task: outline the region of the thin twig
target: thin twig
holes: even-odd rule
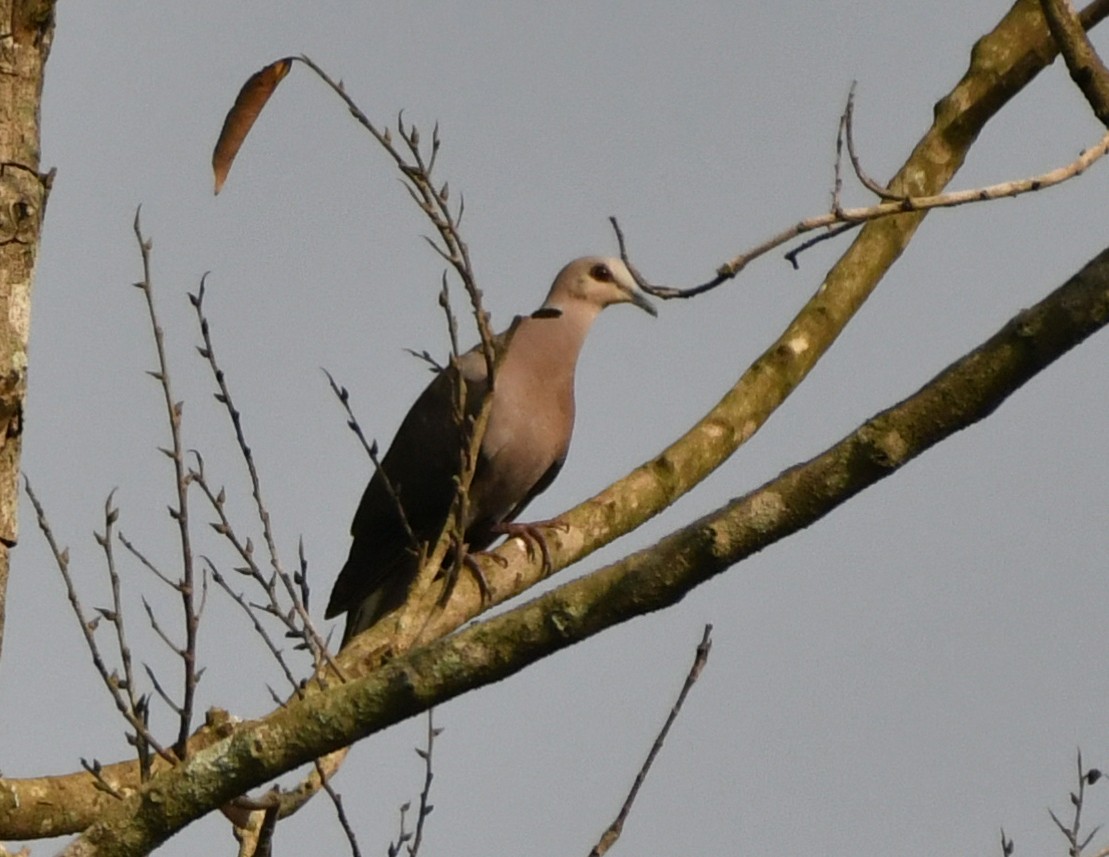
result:
[[[168,362],[164,344],[164,335],[155,309],[151,271],[151,241],[143,236],[140,221],[141,206],[136,212],[133,228],[141,254],[143,279],[135,284],[143,293],[154,338],[159,370],[151,373],[159,383],[163,392],[171,436],[172,450],[164,450],[173,462],[177,505],[169,510],[178,527],[181,551],[182,573],[178,589],[181,597],[185,630],[185,644],[179,651],[184,667],[182,704],[180,708],[176,753],[184,758],[191,728],[196,688],[199,679],[196,660],[199,621],[194,602],[194,568],[188,510],[188,496],[189,478],[184,460],[184,449],[181,437],[181,419],[183,403],[175,400],[172,393]]]
[[[847,118],[848,114],[846,110],[841,115],[837,132],[834,166],[834,177],[831,201],[831,210],[838,213],[841,209],[842,177],[842,158]]]
[[[67,590],[67,596],[83,634],[96,670],[121,715],[142,739],[163,758],[170,763],[176,763],[177,758],[165,749],[149,731],[143,719],[136,715],[120,688],[118,674],[108,669],[95,638],[95,632],[99,619],[88,619],[69,572],[69,551],[59,546],[47,519],[44,508],[33,491],[29,478],[24,476],[25,490],[35,511],[37,523],[50,548]]]
[[[870,177],[863,169],[854,144],[854,100],[856,88],[856,82],[852,82],[841,126],[845,133],[848,152],[855,175],[862,185],[880,199],[887,201],[901,201],[905,200],[905,195],[895,193]]]
[[[436,375],[446,369],[426,350],[417,351],[411,348],[405,348],[404,351],[415,357],[428,365],[429,370]]]
[[[120,531],[118,537],[121,543],[130,554],[146,569],[171,589],[178,591],[180,585],[180,581],[174,581],[161,571]]]
[[[97,611],[111,623],[115,631],[118,650],[124,678],[116,683],[126,694],[129,707],[135,718],[146,723],[148,710],[146,697],[137,693],[130,647],[127,643],[120,581],[113,549],[113,531],[119,515],[118,509],[113,504],[114,488],[105,500],[104,511],[104,533],[94,533],[94,538],[103,550],[112,593],[113,608],[109,611],[103,610]],[[148,780],[150,772],[150,746],[142,733],[135,733],[130,740],[137,750],[141,780]]]
[[[359,422],[354,414],[349,401],[350,396],[347,388],[338,384],[328,370],[323,369],[332,390],[344,408],[347,415],[347,425],[355,433],[372,462],[375,472],[379,473],[397,512],[410,544],[416,546],[418,541],[412,529],[398,492],[386,473],[382,468],[376,441],[368,442]]]
[[[332,785],[320,761],[316,759],[315,766],[323,788],[333,803],[338,821],[347,838],[352,857],[361,857],[361,852],[358,844],[356,835],[343,806],[342,797]]]
[[[802,220],[722,264],[713,278],[699,285],[687,288],[678,288],[653,284],[641,278],[629,262],[622,233],[614,217],[609,217],[617,235],[621,257],[644,291],[661,299],[690,298],[708,291],[737,276],[749,263],[776,248],[804,234],[820,229],[842,226],[852,227],[867,222],[901,214],[925,211],[1017,196],[1053,187],[1080,175],[1109,151],[1109,132],[1095,146],[1085,150],[1070,164],[1030,178],[1010,181],[974,189],[920,197],[906,196],[867,207],[842,209]]]
[[[433,127],[429,157],[425,160],[421,147],[419,129],[405,124],[402,112],[397,119],[397,129],[408,155],[398,148],[390,131],[378,129],[339,83],[333,79],[306,54],[295,58],[306,65],[342,99],[351,114],[374,138],[394,161],[404,178],[406,188],[419,208],[430,221],[438,234],[441,244],[428,241],[438,254],[453,267],[467,292],[479,334],[489,377],[493,377],[494,361],[493,336],[488,315],[483,308],[467,245],[460,235],[460,225],[464,207],[461,198],[457,213],[452,212],[449,205],[449,188],[446,182],[436,188],[432,175],[441,143],[438,124]]]
[[[420,796],[415,831],[407,830],[407,815],[411,807],[411,802],[407,801],[399,807],[399,830],[396,840],[390,843],[387,850],[388,857],[398,857],[403,847],[407,852],[408,857],[417,857],[423,838],[424,822],[433,809],[430,799],[430,789],[433,778],[432,761],[434,741],[443,730],[434,728],[433,721],[434,708],[428,709],[426,741],[425,748],[416,748],[416,752],[424,762],[425,768],[424,785]]]
[[[618,839],[636,798],[640,788],[644,783],[655,758],[661,749],[669,730],[678,717],[686,697],[702,671],[707,661],[712,645],[711,637],[712,624],[706,624],[701,641],[697,647],[694,660],[676,701],[670,712],[633,784],[627,797],[616,818],[603,834],[590,853],[590,857],[602,857]]]
[[[408,849],[409,857],[416,857],[423,840],[423,834],[425,821],[432,811],[434,806],[430,803],[430,791],[433,778],[432,758],[435,739],[442,733],[442,729],[434,727],[433,720],[434,708],[429,708],[427,714],[427,721],[426,744],[424,749],[417,748],[416,752],[425,763],[425,774],[424,785],[419,798],[419,806],[416,827],[412,843]]]
[[[99,761],[94,758],[91,763],[83,757],[79,759],[80,766],[94,778],[94,786],[97,790],[105,792],[118,800],[123,800],[126,796],[104,777],[103,767]]]
[[[208,364],[218,389],[214,396],[228,414],[234,431],[240,454],[246,466],[256,513],[266,546],[273,575],[281,583],[298,621],[292,622],[280,605],[272,581],[263,574],[254,561],[249,540],[243,542],[238,538],[226,513],[223,492],[213,493],[205,478],[202,459],[197,455],[198,467],[191,471],[191,477],[198,482],[220,520],[214,528],[231,542],[269,598],[273,614],[285,619],[290,632],[302,638],[312,655],[318,673],[329,663],[333,666],[324,639],[318,632],[301,597],[302,587],[285,570],[279,555],[267,505],[263,497],[260,478],[251,448],[246,439],[240,410],[235,406],[224,372],[216,357],[210,324],[204,310],[206,276],[201,278],[197,292],[188,296],[194,309],[203,343],[197,350]]]
[[[1079,748],[1077,755],[1078,786],[1076,791],[1070,793],[1069,798],[1074,810],[1071,825],[1065,825],[1053,811],[1049,809],[1049,815],[1068,842],[1070,857],[1082,857],[1082,853],[1101,829],[1100,825],[1095,827],[1085,838],[1080,838],[1082,812],[1084,807],[1086,786],[1095,784],[1103,774],[1097,769],[1084,770],[1081,751]]]
[[[256,615],[254,610],[246,601],[241,594],[232,589],[224,577],[207,558],[204,558],[213,579],[250,619],[255,631],[263,641],[271,655],[278,664],[294,692],[300,692],[300,683],[295,677],[284,656],[282,650],[278,648]]]

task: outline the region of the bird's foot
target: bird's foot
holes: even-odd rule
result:
[[[483,607],[492,604],[492,591],[476,558],[477,554],[471,554],[463,544],[460,557],[458,544],[452,540],[452,546],[448,555],[448,559],[440,570],[439,575],[447,578],[443,591],[439,599],[439,607],[443,606],[449,601],[462,568],[467,569],[474,578],[479,590]],[[487,557],[499,563],[503,567],[508,565],[507,560],[497,556],[481,552],[481,556]]]
[[[481,597],[483,607],[492,603],[492,591],[481,569],[480,565],[472,554],[467,553],[463,558],[462,563],[470,572],[473,576],[478,586]],[[492,559],[500,560],[499,556]]]
[[[493,526],[492,531],[496,533],[505,535],[509,538],[520,537],[525,545],[529,558],[535,559],[535,546],[539,549],[542,560],[542,573],[545,577],[554,569],[549,548],[546,539],[541,530],[545,528],[560,529],[564,531],[570,530],[568,525],[556,519],[548,519],[530,523],[520,523],[502,522]]]

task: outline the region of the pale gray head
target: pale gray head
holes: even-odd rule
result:
[[[628,269],[621,259],[613,257],[583,257],[570,262],[559,272],[543,305],[543,309],[556,309],[567,312],[574,308],[590,308],[595,313],[607,306],[619,303],[632,303],[654,316],[657,311],[636,283]]]

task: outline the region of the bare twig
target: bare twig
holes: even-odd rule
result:
[[[126,796],[109,782],[104,776],[103,767],[99,761],[94,758],[91,762],[82,757],[79,761],[82,768],[94,778],[94,786],[97,790],[105,792],[118,800],[123,800]]]
[[[140,251],[144,278],[135,284],[143,293],[154,338],[158,367],[157,371],[150,373],[159,383],[163,392],[171,436],[172,449],[162,450],[173,460],[177,506],[169,509],[170,516],[177,524],[179,534],[182,564],[180,581],[177,586],[182,602],[185,636],[185,645],[178,650],[183,664],[183,688],[176,751],[183,758],[191,729],[196,688],[199,678],[196,660],[199,620],[194,601],[194,569],[188,508],[189,477],[184,460],[184,449],[181,437],[181,419],[183,403],[175,400],[172,394],[168,363],[164,345],[164,336],[155,308],[150,263],[152,242],[143,236],[140,223],[140,208],[136,212],[133,228]]]
[[[1000,832],[1000,841],[1002,852],[1002,857],[1012,857],[1014,850],[1014,843],[1011,838],[1007,838],[1003,827]]]
[[[35,511],[37,523],[47,542],[65,584],[68,598],[82,631],[96,670],[120,713],[134,730],[137,739],[142,741],[170,763],[176,763],[177,757],[165,749],[149,731],[143,712],[130,705],[129,700],[121,688],[118,674],[107,667],[94,634],[100,620],[88,618],[69,572],[69,550],[59,546],[47,519],[44,508],[33,491],[29,478],[24,476],[25,490]]]
[[[802,242],[783,254],[783,258],[790,263],[794,270],[799,270],[798,256],[812,247],[825,241],[833,239],[846,232],[857,228],[862,224],[856,223],[845,223],[838,226],[830,228],[826,231]]]
[[[618,839],[636,798],[639,790],[644,783],[655,758],[661,749],[669,730],[677,718],[688,694],[707,662],[712,643],[711,639],[712,625],[706,624],[701,641],[697,647],[694,660],[680,692],[642,767],[639,772],[628,795],[616,818],[603,834],[590,853],[590,857],[602,857]]]
[[[331,389],[343,407],[347,415],[347,425],[357,436],[363,448],[372,460],[376,455],[376,441],[372,443],[368,441],[351,407],[349,390],[344,386],[338,384],[330,372],[327,368],[321,369],[327,378]]]
[[[842,157],[847,115],[846,110],[841,116],[837,133],[836,144],[836,156],[834,162],[834,178],[831,202],[831,210],[838,213],[841,209],[842,177]]]
[[[143,597],[142,602],[147,615],[149,623],[152,629],[167,647],[176,655],[180,657],[184,651],[182,647],[177,645],[159,623],[153,609],[147,600]],[[169,697],[162,694],[167,702],[179,717],[183,710],[182,706],[176,703],[172,703]]]
[[[213,525],[216,531],[228,539],[270,599],[270,612],[284,621],[290,633],[300,637],[311,652],[318,672],[330,661],[326,643],[318,632],[301,597],[302,588],[284,568],[281,562],[272,528],[270,515],[262,493],[260,477],[243,427],[241,413],[235,405],[223,370],[216,357],[209,321],[204,311],[205,280],[202,276],[198,291],[188,296],[195,311],[203,342],[198,351],[208,364],[218,389],[214,396],[227,412],[231,422],[241,456],[246,466],[257,516],[268,553],[272,576],[267,577],[256,564],[249,540],[243,541],[238,538],[226,513],[223,491],[213,492],[205,477],[202,459],[197,455],[198,466],[189,473],[199,485],[220,521]],[[295,622],[280,605],[273,578],[280,582],[292,606]]]
[[[1053,187],[1081,174],[1109,151],[1109,132],[1096,145],[1084,151],[1070,164],[1030,178],[1010,181],[974,189],[919,197],[905,196],[867,207],[842,209],[802,220],[721,265],[712,279],[690,288],[678,288],[652,284],[641,277],[629,262],[622,233],[614,217],[609,217],[617,236],[621,257],[644,291],[661,299],[690,298],[715,288],[738,275],[749,263],[776,248],[806,233],[831,227],[851,228],[862,223],[900,214],[952,207],[1016,196]]]
[[[431,372],[436,373],[443,371],[446,368],[438,362],[427,350],[416,351],[415,349],[405,348],[405,351],[428,365]]]
[[[903,201],[906,197],[902,194],[894,193],[887,187],[872,179],[863,169],[854,144],[853,120],[854,116],[854,100],[856,88],[856,83],[852,82],[848,97],[847,104],[841,122],[841,130],[845,134],[848,153],[855,174],[860,183],[880,199],[888,201]]]
[[[370,458],[376,472],[380,472],[386,490],[395,506],[409,542],[413,547],[417,546],[418,541],[411,527],[399,495],[388,475],[382,468],[378,448],[376,441],[368,442],[358,421],[354,414],[349,401],[349,392],[346,387],[338,384],[328,370],[324,370],[332,390],[346,411],[348,427],[355,433]]]
[[[430,799],[430,789],[433,778],[432,761],[434,742],[443,729],[434,728],[433,721],[434,708],[427,711],[427,724],[426,743],[424,748],[416,748],[416,752],[424,762],[425,768],[424,785],[420,795],[415,829],[411,832],[407,828],[407,816],[412,804],[408,800],[399,807],[399,830],[396,840],[390,843],[387,850],[388,857],[398,857],[402,850],[406,850],[408,857],[417,857],[423,838],[424,822],[433,809]]]
[[[1070,793],[1069,798],[1074,811],[1070,825],[1065,825],[1053,811],[1049,809],[1050,816],[1069,844],[1069,857],[1082,857],[1082,852],[1102,828],[1099,824],[1082,839],[1081,834],[1081,817],[1084,806],[1086,786],[1096,784],[1102,775],[1099,769],[1086,770],[1083,766],[1081,750],[1079,748],[1077,755],[1078,786],[1076,791]]]
[[[172,580],[147,558],[144,553],[140,550],[120,531],[118,537],[121,543],[130,554],[147,570],[162,582],[170,588],[176,591],[179,585],[179,581]]]
[[[156,695],[163,700],[167,707],[177,715],[180,716],[180,707],[164,689],[157,678],[157,675],[149,665],[144,664],[144,669]]]
[[[464,205],[460,197],[457,213],[452,212],[449,203],[449,187],[445,182],[437,187],[433,178],[433,171],[441,144],[438,123],[433,128],[429,153],[426,159],[420,146],[421,136],[417,128],[405,124],[402,112],[397,119],[397,131],[403,143],[403,149],[395,143],[392,133],[387,129],[381,130],[373,124],[341,84],[333,79],[306,54],[295,58],[310,68],[341,98],[354,118],[368,131],[394,161],[404,178],[406,188],[418,207],[431,222],[439,236],[439,245],[429,238],[428,242],[439,256],[449,263],[459,277],[468,295],[482,345],[489,377],[493,377],[494,360],[493,337],[488,315],[482,307],[481,293],[477,286],[467,244],[461,237],[460,228]]]
[[[259,620],[254,610],[246,601],[241,594],[232,589],[221,573],[205,558],[210,573],[213,579],[240,608],[250,620],[255,631],[263,641],[270,653],[281,669],[284,675],[294,692],[299,692],[300,686],[287,662],[281,649],[275,644],[263,625]]]
[[[339,823],[347,838],[352,857],[362,857],[355,833],[343,806],[342,797],[331,784],[321,763],[317,760],[315,764],[323,788],[333,803]]]
[[[425,774],[424,785],[420,795],[417,822],[412,844],[408,848],[409,857],[417,857],[423,838],[424,825],[427,818],[433,810],[433,806],[430,802],[430,791],[433,778],[432,758],[435,739],[442,733],[442,728],[435,728],[433,722],[434,708],[429,708],[427,714],[427,721],[426,744],[424,749],[417,748],[416,752],[425,763]]]
[[[121,593],[120,578],[116,567],[113,546],[114,529],[119,513],[113,502],[114,489],[106,499],[104,509],[104,533],[94,533],[94,538],[103,550],[112,593],[113,606],[110,612],[102,609],[97,612],[111,623],[115,631],[120,660],[123,671],[123,679],[116,684],[125,692],[130,709],[136,719],[146,724],[148,720],[148,701],[145,696],[137,693],[130,648],[127,642]],[[141,732],[137,732],[128,739],[137,749],[141,780],[148,780],[150,772],[150,745]]]
[[[407,830],[406,816],[410,806],[410,802],[406,802],[399,807],[399,831],[396,841],[390,843],[387,849],[387,853],[388,857],[398,857],[403,846],[411,840],[413,833]]]

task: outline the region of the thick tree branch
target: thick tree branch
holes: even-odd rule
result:
[[[549,532],[548,541],[556,569],[575,562],[651,517],[703,479],[753,433],[807,373],[903,249],[925,214],[913,213],[866,225],[811,301],[780,337],[706,416],[662,454],[561,518],[572,525],[569,533]],[[983,125],[1054,57],[1055,48],[1035,0],[1019,0],[997,27],[977,42],[964,78],[936,105],[935,120],[893,182],[903,191],[921,194],[938,192],[954,173]],[[88,827],[113,801],[94,788],[91,775],[81,772],[55,777],[0,781],[0,838],[32,838],[73,833]],[[426,615],[425,640],[452,632],[486,607],[470,575],[462,575],[449,603],[440,609],[432,597],[415,606]],[[496,552],[511,561],[506,569],[487,561],[483,569],[496,603],[512,598],[543,577],[538,561],[531,561],[519,540],[511,540]],[[373,653],[389,645],[387,621],[380,629],[361,635],[339,661],[352,676],[373,668]],[[139,785],[138,765],[123,763],[101,769],[124,792]],[[1081,13],[1087,28],[1109,15],[1109,0],[1098,0]],[[217,730],[203,730],[190,741],[189,754],[199,752],[223,734]],[[163,764],[155,759],[155,774],[165,771]],[[246,791],[236,786],[232,798]]]
[[[1074,10],[1069,0],[1041,0],[1042,9],[1050,29],[1075,83],[1083,93],[1098,119],[1109,129],[1109,72],[1087,37],[1079,16]]]
[[[908,244],[927,212],[913,212],[866,224],[810,300],[783,332],[710,412],[665,451],[587,501],[558,518],[570,526],[567,532],[550,531],[547,540],[555,570],[567,567],[650,519],[700,483],[751,437],[816,364]],[[889,185],[893,192],[922,196],[938,193],[955,174],[984,124],[1054,58],[1056,48],[1035,0],[1018,0],[997,26],[975,43],[968,70],[951,92],[936,104],[933,123]],[[510,561],[507,567],[484,561],[482,568],[493,605],[516,596],[544,578],[542,563],[529,557],[520,539],[511,539],[494,553]],[[469,576],[462,576],[449,602],[439,611],[429,599],[411,608],[429,615],[422,639],[434,639],[454,630],[489,606]],[[384,622],[349,646],[346,652],[367,658],[391,644],[392,623]],[[1083,24],[1089,28],[1109,14],[1109,0],[1100,0],[1082,11]]]
[[[107,810],[64,854],[84,857],[109,853],[116,857],[144,854],[192,820],[268,779],[468,691],[507,678],[540,659],[631,618],[674,604],[693,588],[760,549],[811,524],[865,488],[881,480],[935,444],[991,414],[1010,394],[1063,354],[1109,322],[1109,248],[1048,297],[1014,318],[997,334],[944,371],[916,394],[872,419],[824,453],[645,549],[517,608],[388,663],[369,676],[293,700],[264,719],[243,725],[228,737],[153,780],[147,787]]]

